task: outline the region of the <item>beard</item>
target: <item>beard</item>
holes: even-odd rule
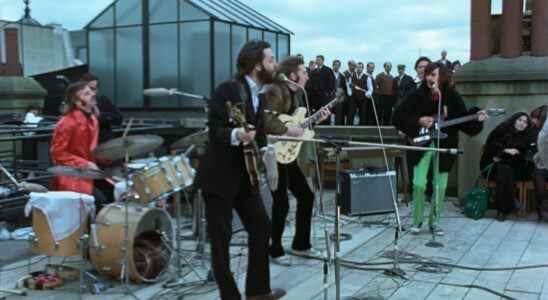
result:
[[[262,67],[260,71],[259,71],[257,75],[259,80],[264,84],[272,84],[274,81],[274,72],[266,70],[266,69],[263,64]]]

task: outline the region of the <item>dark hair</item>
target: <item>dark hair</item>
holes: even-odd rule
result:
[[[515,123],[517,119],[523,116],[527,117],[527,123],[528,121],[527,127],[523,132],[523,133],[527,133],[530,129],[532,124],[531,119],[527,113],[523,112],[519,112],[515,113],[496,127],[495,130],[501,130],[501,131],[506,133],[506,135],[511,134],[516,132],[515,127]]]
[[[422,80],[426,80],[427,75],[431,74],[434,70],[439,69],[439,77],[438,81],[440,90],[444,91],[445,90],[449,87],[449,72],[445,65],[435,62],[434,63],[430,63],[425,69],[424,75],[424,79]]]
[[[88,87],[88,82],[84,81],[80,81],[73,83],[68,86],[65,92],[65,101],[68,106],[68,111],[72,110],[76,108],[76,103],[79,99],[80,100],[77,96],[78,92],[87,87]]]
[[[26,111],[27,113],[33,110],[40,110],[41,108],[41,107],[37,105],[31,104],[32,105],[28,105],[26,109]]]
[[[374,62],[368,62],[366,66],[367,67],[371,66],[369,65],[374,65]]]
[[[323,62],[324,60],[325,62],[324,56],[322,55],[317,55],[316,58],[321,58]]]
[[[278,73],[282,73],[288,77],[291,73],[299,71],[298,70],[300,65],[304,65],[304,62],[302,58],[298,56],[290,56],[288,57],[287,57],[279,63],[278,68]]]
[[[425,56],[420,56],[422,57],[419,57],[415,63],[414,68],[414,69],[418,69],[417,68],[420,62],[425,61],[426,61],[430,64],[432,62],[429,58]]]
[[[81,76],[80,81],[90,82],[93,81],[99,81],[98,77],[95,75],[91,73],[87,72],[88,73],[85,73]]]
[[[263,61],[264,57],[264,50],[272,47],[268,42],[257,40],[250,40],[243,46],[238,55],[237,60],[238,77],[242,78],[246,75],[250,74],[255,66]]]
[[[546,120],[547,115],[548,105],[543,105],[541,106],[540,106],[531,111],[530,116],[532,118],[534,118],[539,119],[541,128],[542,126]]]
[[[337,63],[341,64],[341,61],[337,59],[333,61],[333,64]]]
[[[397,67],[398,71],[400,69],[404,69],[407,67],[403,64],[398,64]]]

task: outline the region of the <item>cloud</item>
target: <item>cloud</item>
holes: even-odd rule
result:
[[[318,54],[324,54],[328,63],[337,58],[346,61],[352,59],[375,62],[379,67],[385,60],[412,66],[419,55],[426,55],[438,60],[441,49],[448,49],[450,59],[464,61],[469,59],[470,7],[469,1],[459,0],[336,0],[311,0],[299,1],[289,0],[267,1],[241,0],[263,14],[293,31],[292,53],[302,53],[308,61]]]
[[[442,48],[448,50],[450,59],[468,60],[469,55],[470,17],[470,1],[463,0],[293,0],[259,1],[255,0],[239,0],[294,32],[291,48],[293,53],[302,53],[308,60],[319,54],[324,54],[328,63],[336,58],[346,61],[350,59],[365,61],[372,61],[379,65],[388,60],[397,63],[412,65],[419,54],[437,59]],[[31,0],[32,17],[44,24],[55,22],[69,29],[78,29],[83,27],[114,0]],[[23,13],[24,6],[21,0],[0,0],[0,19],[17,20]],[[492,1],[495,10],[500,8],[500,1]]]

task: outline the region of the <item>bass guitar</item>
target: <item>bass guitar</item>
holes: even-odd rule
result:
[[[435,121],[431,128],[422,127],[419,131],[418,135],[409,139],[410,144],[414,146],[422,146],[420,147],[428,146],[432,140],[436,140],[438,138],[443,139],[447,138],[447,134],[442,132],[441,129],[448,127],[453,126],[478,119],[478,114],[474,114],[465,116],[445,121],[442,118],[440,122]],[[506,110],[503,108],[490,108],[485,111],[490,116],[499,116],[505,114]],[[438,120],[438,118],[434,116],[434,120]]]
[[[245,162],[246,170],[249,176],[251,186],[255,191],[259,190],[260,186],[261,167],[263,167],[261,164],[259,148],[257,143],[254,139],[248,143],[243,145],[244,160]],[[228,101],[227,100],[226,105],[229,116],[230,119],[240,127],[244,128],[245,131],[248,132],[252,130],[252,126],[248,123],[242,110],[235,105]]]

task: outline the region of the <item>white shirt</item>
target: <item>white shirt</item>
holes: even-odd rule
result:
[[[25,115],[24,119],[24,123],[26,126],[27,127],[36,128],[38,123],[42,120],[43,120],[43,117],[38,116],[31,112],[27,112]],[[28,136],[30,136],[34,134],[34,132],[24,132],[23,135]]]
[[[368,98],[372,98],[372,95],[374,91],[373,80],[373,75],[368,73],[366,73],[367,75],[367,88],[366,97]]]
[[[416,76],[418,77],[415,77],[414,81],[417,87],[417,89],[421,86],[422,82],[422,78],[421,80],[420,77]]]
[[[252,104],[255,113],[257,112],[260,102],[259,94],[266,93],[268,85],[259,85],[249,76],[247,75],[244,77],[250,89]],[[231,131],[231,145],[235,146],[239,146],[241,142],[238,138],[239,132],[243,133],[245,130],[242,128],[236,128]]]

